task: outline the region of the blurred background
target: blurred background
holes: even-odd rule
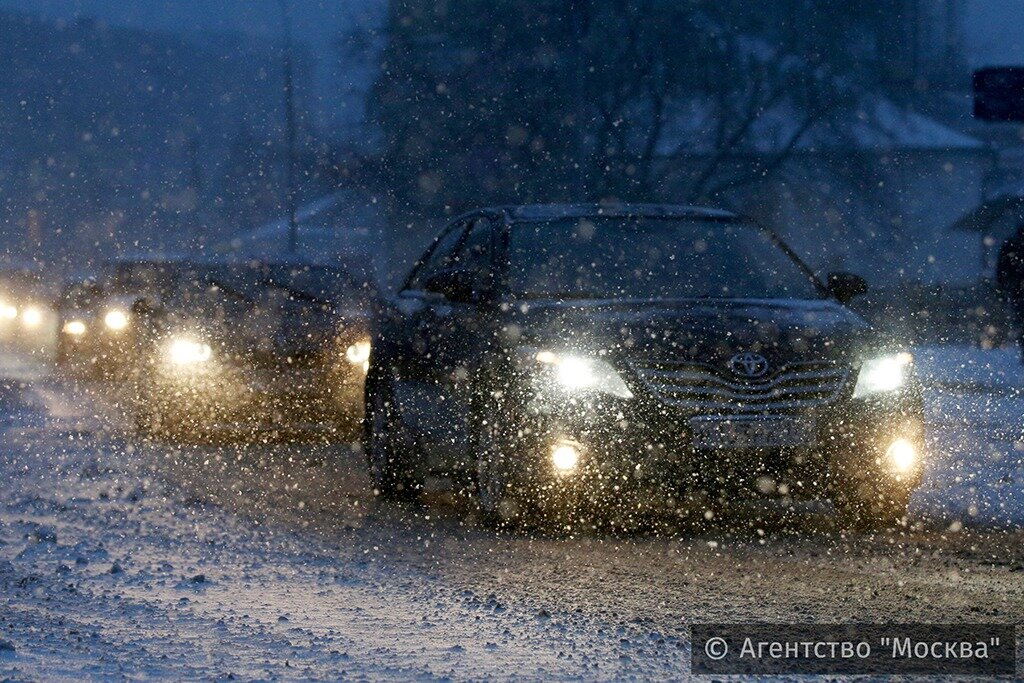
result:
[[[971,72],[980,66],[1024,63],[1024,3],[975,0],[778,0],[768,5],[732,0],[663,1],[405,0],[0,0],[0,225],[6,262],[68,277],[86,274],[104,260],[141,254],[186,255],[287,252],[289,217],[299,225],[297,249],[350,263],[387,289],[448,217],[473,207],[504,202],[636,200],[707,204],[745,212],[778,230],[815,269],[861,272],[875,289],[860,307],[877,321],[916,337],[1001,344],[1007,317],[990,288],[997,250],[1018,224],[1024,195],[1024,129],[1018,124],[981,122],[972,118]]]

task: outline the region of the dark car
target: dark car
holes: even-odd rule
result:
[[[924,448],[921,392],[908,351],[879,337],[844,303],[867,288],[861,277],[836,273],[823,284],[774,233],[734,214],[697,208],[645,205],[609,207],[554,205],[486,209],[458,218],[443,231],[383,313],[374,340],[366,394],[365,441],[374,484],[380,495],[401,496],[416,492],[426,477],[437,474],[475,483],[481,508],[492,519],[542,519],[568,525],[614,508],[658,500],[679,510],[683,500],[719,501],[746,492],[785,499],[830,497],[840,510],[865,523],[893,523],[902,516],[921,475]]]
[[[37,265],[0,265],[0,342],[34,354],[43,352],[52,347],[54,317],[51,306],[52,294]]]
[[[158,308],[175,286],[179,272],[189,262],[175,257],[140,256],[113,260],[104,263],[95,282],[75,284],[66,289],[60,305],[58,360],[72,358],[79,367],[99,376],[123,379],[129,374],[135,360],[134,353],[138,346],[139,323],[152,310]]]
[[[80,372],[87,372],[92,370],[100,352],[97,346],[97,329],[101,322],[98,318],[99,308],[104,298],[103,289],[94,278],[82,278],[65,284],[58,297],[56,307],[58,334],[56,349],[56,360],[58,364]]]
[[[248,261],[237,263],[197,263],[182,271],[172,294],[140,329],[140,360],[136,374],[137,423],[144,430],[180,434],[203,434],[219,428],[255,428],[317,429],[328,434],[350,433],[361,421],[364,379],[369,355],[370,320],[374,295],[368,285],[354,281],[344,269],[306,263]]]

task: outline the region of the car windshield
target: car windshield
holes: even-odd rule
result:
[[[155,262],[114,263],[108,276],[107,289],[113,294],[129,294],[139,292],[150,292],[165,295],[172,290],[180,267],[175,264]]]
[[[86,308],[94,304],[102,295],[102,291],[98,286],[89,284],[80,284],[69,285],[63,290],[60,302],[61,306],[73,308]]]
[[[331,308],[340,301],[352,299],[362,302],[363,292],[344,270],[326,267],[303,265],[271,265],[260,263],[247,263],[238,265],[219,265],[197,268],[183,278],[179,286],[178,299],[196,301],[198,297],[208,297],[212,294],[214,300],[226,299],[245,309],[266,300],[268,294],[284,298],[293,303],[306,303],[321,307]]]
[[[763,229],[749,223],[708,219],[629,217],[577,217],[514,224],[510,231],[509,281],[512,295],[524,298],[595,299],[780,298],[815,299],[825,296],[813,280]]]
[[[345,297],[359,297],[359,289],[347,272],[343,270],[320,266],[298,265],[275,265],[264,269],[257,279],[258,283],[263,286],[279,288],[289,294],[293,300],[315,302],[335,302]]]

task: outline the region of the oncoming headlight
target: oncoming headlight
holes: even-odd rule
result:
[[[0,302],[0,319],[14,320],[18,314],[18,308],[5,302]]]
[[[907,352],[900,352],[866,359],[861,366],[854,392],[854,398],[860,398],[897,391],[904,386],[910,376],[913,363],[913,355]]]
[[[104,315],[104,323],[106,327],[114,331],[120,331],[126,328],[129,323],[128,315],[125,311],[118,309],[111,309]]]
[[[82,336],[87,330],[87,326],[83,321],[75,319],[69,321],[64,324],[63,329],[64,333],[74,336]]]
[[[353,365],[361,367],[365,372],[368,368],[368,363],[371,350],[371,343],[367,340],[363,340],[352,344],[347,347],[345,353],[346,360]]]
[[[23,325],[27,328],[32,329],[38,328],[43,323],[43,313],[42,309],[36,306],[29,306],[23,309],[21,316]]]
[[[584,356],[557,353],[549,350],[535,350],[531,349],[526,352],[531,354],[534,362],[551,371],[551,379],[562,389],[571,393],[591,391],[628,399],[634,396],[619,374],[608,362],[600,359]]]
[[[174,365],[191,365],[204,363],[210,360],[212,356],[212,349],[209,344],[186,338],[179,338],[172,341],[167,348],[167,357]]]

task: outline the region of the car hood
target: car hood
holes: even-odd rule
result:
[[[358,340],[367,336],[369,325],[365,315],[349,311],[325,311],[310,307],[287,307],[272,309],[252,309],[242,316],[217,319],[183,315],[174,316],[169,328],[176,331],[197,333],[216,342],[217,346],[241,357],[255,356],[266,359],[277,358],[282,360],[304,358],[334,349],[341,340]]]
[[[679,301],[540,301],[520,302],[514,308],[515,321],[510,328],[522,344],[555,349],[575,349],[587,353],[603,353],[614,359],[641,359],[652,362],[688,361],[719,364],[741,351],[761,354],[774,366],[791,361],[820,360],[847,362],[877,342],[870,326],[852,311],[832,300],[702,300]]]
[[[125,311],[129,311],[136,302],[145,295],[139,293],[127,294],[109,295],[102,298],[98,304],[98,306],[101,310],[118,309]]]

